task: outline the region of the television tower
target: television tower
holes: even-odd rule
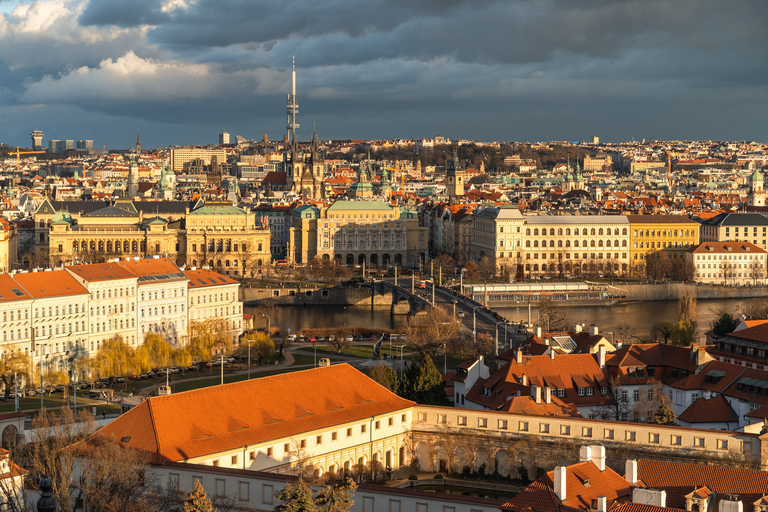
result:
[[[292,56],[292,83],[291,94],[288,94],[286,111],[287,115],[287,123],[286,127],[289,132],[290,137],[291,155],[292,161],[296,159],[298,151],[296,137],[296,131],[300,126],[296,121],[296,116],[298,113],[298,104],[296,100],[296,82],[295,59],[295,53]]]
[[[34,130],[30,134],[32,141],[32,150],[35,151],[42,149],[42,140],[44,135],[42,131]]]

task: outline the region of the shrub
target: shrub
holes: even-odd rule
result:
[[[408,477],[408,480],[418,480],[418,476],[414,474],[413,474]]]
[[[435,479],[444,479],[443,475],[441,474],[436,474],[434,478]]]

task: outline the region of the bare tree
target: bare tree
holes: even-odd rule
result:
[[[444,350],[444,346],[451,341],[458,335],[460,328],[460,322],[453,317],[445,308],[438,306],[428,308],[427,314],[410,315],[406,321],[406,331],[408,343],[423,356],[429,356],[433,359]]]

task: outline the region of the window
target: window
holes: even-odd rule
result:
[[[284,452],[286,453],[290,451],[290,448],[289,443],[285,443],[284,446]]]
[[[336,441],[337,439],[337,431],[336,433],[335,431],[331,433],[331,437],[332,441]]]
[[[633,442],[636,441],[636,432],[632,431],[626,431],[625,434],[625,440]]]
[[[649,433],[649,443],[654,444],[659,444],[659,441],[660,437],[658,433]]]
[[[447,422],[447,415],[445,414],[438,414],[437,417],[437,423],[442,424],[446,424]]]
[[[247,502],[250,500],[249,493],[249,482],[239,481],[238,496],[239,501]]]
[[[605,429],[604,432],[604,439],[614,439],[614,430],[612,429]]]
[[[728,440],[718,439],[717,442],[717,448],[721,450],[728,450],[729,448],[729,442]]]
[[[487,428],[487,418],[478,418],[478,427],[483,428]]]
[[[467,417],[465,416],[459,416],[457,419],[457,425],[462,426],[466,426],[467,424]]]
[[[378,430],[380,429],[380,421],[378,420],[376,421],[375,422],[375,429]]]
[[[418,421],[426,422],[427,420],[427,413],[421,412],[419,412],[418,415]]]
[[[217,459],[212,461],[212,465],[215,467],[218,467],[219,465],[219,460]]]
[[[518,430],[522,432],[527,432],[529,429],[529,423],[525,421],[520,421],[519,423]],[[506,420],[500,420],[499,423],[500,423],[499,428],[501,429],[505,429],[507,428],[506,424]],[[503,426],[502,428],[502,424],[503,422]]]
[[[317,435],[316,438],[316,445],[321,445],[322,443],[322,435]]]
[[[392,427],[394,423],[394,419],[393,417],[389,417],[388,420],[388,426]]]
[[[592,437],[592,428],[590,427],[582,427],[582,437]]]
[[[231,464],[232,466],[236,466],[238,462],[238,457],[237,455],[233,455],[232,457],[231,455]]]
[[[560,434],[563,435],[570,435],[570,426],[568,425],[561,425]]]
[[[539,432],[542,433],[547,433],[547,435],[550,431],[550,425],[548,424],[542,423],[540,424],[539,425]]]
[[[304,439],[303,438],[300,442],[300,448],[306,448],[306,440]]]
[[[215,492],[217,497],[224,497],[226,494],[226,483],[225,479],[219,479],[217,478],[215,482]]]
[[[682,436],[678,435],[671,435],[670,444],[672,445],[676,445],[678,446],[682,444]]]
[[[346,433],[347,437],[351,437],[352,435],[352,428],[347,428],[347,429]]]
[[[367,426],[368,425],[364,424],[362,425],[361,426],[361,433],[364,434],[367,432]]]
[[[694,447],[705,447],[705,439],[700,437],[695,437],[694,440]]]

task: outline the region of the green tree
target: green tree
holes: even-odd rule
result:
[[[146,334],[143,344],[135,350],[134,356],[137,372],[144,372],[154,368],[163,368],[171,365],[172,361],[173,350],[169,343],[165,340],[164,336],[158,333],[151,332]]]
[[[190,322],[189,327],[189,339],[188,348],[191,356],[200,361],[208,360],[212,358],[215,353],[220,353],[231,350],[232,346],[230,333],[224,320],[212,318],[207,320]]]
[[[634,416],[638,418],[643,422],[657,424],[673,424],[676,419],[675,413],[670,405],[671,401],[669,395],[665,390],[662,383],[656,379],[650,379],[648,383],[639,390],[639,399],[635,402],[634,409]]]
[[[282,502],[278,506],[273,509],[277,512],[313,512],[317,511],[317,505],[315,501],[311,490],[303,479],[299,478],[296,482],[290,482],[286,484],[282,490],[274,495]]]
[[[403,396],[420,404],[433,405],[448,405],[448,400],[445,391],[442,377],[429,356],[426,356],[420,366],[412,365],[409,367],[405,379]]]
[[[319,491],[316,498],[319,512],[348,512],[354,504],[353,497],[357,487],[354,481],[350,477],[334,485],[330,485],[326,486]]]
[[[737,318],[727,312],[721,312],[719,316],[711,323],[711,327],[715,336],[724,336],[734,331],[739,322]]]
[[[133,372],[135,365],[134,350],[123,341],[122,337],[118,335],[104,342],[99,350],[91,360],[91,367],[98,377],[111,377],[123,375]]]
[[[678,303],[678,329],[677,338],[674,340],[677,345],[690,346],[694,340],[697,323],[696,318],[696,298],[694,294],[690,292],[686,292],[680,296]]]
[[[397,394],[400,394],[401,388],[397,373],[390,367],[383,363],[377,365],[372,367],[368,370],[368,376],[373,380],[389,390]]]
[[[250,332],[243,340],[233,354],[237,357],[247,357],[249,345],[250,347],[250,354],[251,360],[256,360],[258,365],[262,364],[263,360],[275,353],[275,344],[271,337],[264,332]]]
[[[187,497],[184,505],[182,509],[183,512],[214,512],[214,510],[211,502],[208,498],[202,485],[199,480],[195,480],[195,485],[193,490],[187,493]]]

